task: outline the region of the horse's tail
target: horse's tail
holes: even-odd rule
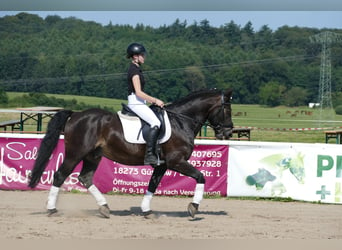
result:
[[[63,110],[56,113],[52,118],[48,124],[47,130],[46,134],[41,143],[38,153],[37,158],[35,162],[31,173],[29,182],[28,186],[32,188],[37,186],[42,175],[47,165],[50,156],[57,145],[59,140],[60,133],[64,130],[65,125],[68,119],[73,113],[71,110]]]

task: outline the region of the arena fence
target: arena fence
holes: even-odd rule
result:
[[[209,196],[250,197],[280,197],[313,202],[331,203],[342,204],[342,145],[330,144],[286,143],[243,141],[195,140],[195,148],[189,161],[204,174],[206,179],[205,194]],[[7,133],[0,133],[0,189],[13,190],[30,190],[27,186],[28,177],[33,165],[43,135]],[[150,166],[127,166],[103,158],[94,177],[94,182],[103,193],[116,193],[143,194],[148,186],[148,182],[153,170]],[[168,170],[156,192],[157,195],[177,195],[192,196],[196,184],[193,179]],[[34,190],[48,190],[52,183],[54,173],[64,159],[64,139],[62,135],[38,186]],[[77,178],[81,169],[80,163],[73,173],[64,183],[63,189],[67,191],[76,190],[86,192],[85,188],[80,184]]]

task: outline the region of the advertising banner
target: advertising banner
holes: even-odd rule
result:
[[[37,155],[38,149],[42,139],[40,138],[29,138],[11,137],[9,135],[5,137],[0,137],[0,189],[17,190],[28,190],[27,184],[29,175]],[[114,192],[141,194],[145,192],[148,186],[148,183],[153,171],[152,166],[127,166],[114,162],[103,157],[95,174],[94,179],[94,183],[103,193]],[[212,195],[226,196],[227,187],[228,151],[228,145],[196,145],[189,162],[204,174],[206,181],[205,190],[205,194]],[[167,170],[155,194],[168,195],[193,195],[196,181],[189,177],[183,176],[179,173]],[[53,181],[53,176],[64,159],[64,139],[60,139],[59,143],[50,158],[47,167],[42,176],[36,190],[45,190],[49,189]],[[78,181],[78,176],[81,170],[81,162],[66,180],[62,188],[69,191],[74,190],[87,191]]]
[[[230,151],[228,175],[228,196],[280,197],[291,198],[297,200],[333,203],[342,203],[342,145],[324,144],[284,143],[272,143],[250,142],[247,144],[241,143],[230,146]]]
[[[342,204],[342,145],[330,144],[286,143],[239,141],[195,140],[195,147],[189,162],[204,174],[206,180],[205,195],[247,197],[280,197],[313,202]],[[30,136],[19,135],[11,137],[11,135],[1,136],[0,137],[0,189],[17,190],[28,190],[27,183],[29,174],[35,161],[42,136]],[[94,178],[94,182],[103,193],[112,192],[135,194],[143,194],[148,187],[148,183],[153,171],[151,166],[127,166],[109,160],[103,157]],[[196,182],[191,178],[172,171],[167,170],[155,194],[162,195],[193,195]],[[51,157],[38,185],[36,190],[48,190],[52,184],[54,174],[64,159],[64,142],[62,137]],[[66,191],[74,190],[87,191],[78,181],[78,176],[81,169],[80,163],[66,181],[62,187]]]

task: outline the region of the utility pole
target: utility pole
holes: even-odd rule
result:
[[[335,112],[334,112],[332,103],[331,94],[331,44],[337,42],[342,42],[342,35],[328,31],[326,31],[309,37],[311,43],[318,43],[322,44],[321,57],[320,73],[319,88],[318,103],[320,104],[319,111],[319,127],[323,121],[327,122],[333,120]]]

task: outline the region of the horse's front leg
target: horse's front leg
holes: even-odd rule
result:
[[[142,211],[144,216],[147,216],[152,213],[152,211],[150,207],[152,198],[159,184],[167,169],[165,165],[162,165],[155,168],[154,169],[153,173],[150,179],[148,189],[147,189],[142,201],[141,206]]]
[[[196,213],[198,212],[199,205],[203,198],[204,190],[204,183],[197,183],[195,188],[195,192],[193,198],[193,202],[191,202],[188,206],[188,212],[191,217],[194,218]]]
[[[196,181],[196,186],[194,192],[193,200],[188,206],[188,211],[189,215],[194,219],[195,215],[198,211],[199,206],[203,198],[204,192],[205,179],[203,174],[197,169],[192,166],[191,164],[186,161],[183,161],[173,166],[172,170],[176,171],[184,175],[194,178]]]

